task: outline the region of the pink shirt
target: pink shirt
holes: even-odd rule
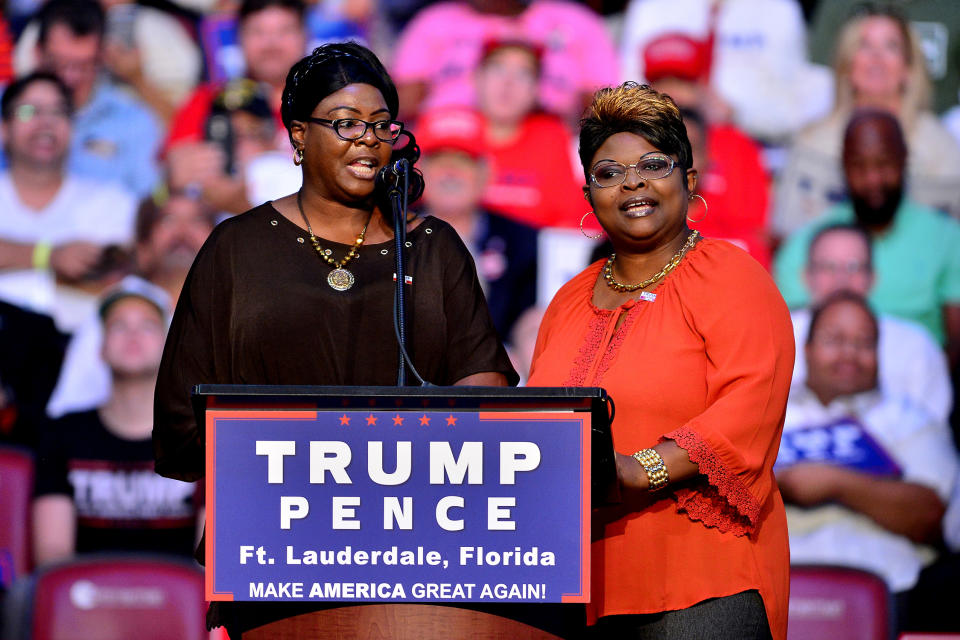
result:
[[[483,14],[460,2],[443,2],[423,9],[401,34],[391,72],[397,83],[427,82],[429,89],[423,108],[452,105],[476,106],[473,73],[478,64],[484,42],[495,37],[521,37],[544,46],[540,98],[542,106],[548,110],[566,117],[578,115],[583,106],[579,95],[619,83],[618,63],[611,39],[599,17],[589,9],[565,0],[535,0],[523,13],[515,17]]]

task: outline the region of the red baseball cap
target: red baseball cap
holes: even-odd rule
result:
[[[422,152],[425,155],[442,151],[461,151],[478,159],[484,152],[484,119],[479,113],[471,109],[460,107],[434,108],[422,114],[417,121],[415,135]]]
[[[709,71],[711,59],[711,52],[707,42],[682,34],[671,33],[660,36],[650,41],[643,50],[644,75],[648,82],[654,83],[663,78],[673,77],[691,81],[699,81],[706,77]]]
[[[481,48],[480,63],[484,62],[492,54],[498,50],[504,48],[519,48],[527,50],[532,54],[536,61],[538,66],[542,63],[542,59],[544,54],[544,49],[543,45],[528,38],[525,34],[508,29],[506,29],[485,39]]]

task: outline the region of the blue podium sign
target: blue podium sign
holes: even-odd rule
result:
[[[206,413],[206,492],[207,496],[206,595],[209,600],[401,602],[589,602],[590,415],[572,411],[374,411],[208,409]]]

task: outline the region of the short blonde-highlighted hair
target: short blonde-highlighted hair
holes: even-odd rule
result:
[[[684,170],[691,168],[693,164],[692,150],[679,108],[669,96],[650,87],[630,81],[616,87],[610,87],[598,90],[580,122],[579,153],[584,172],[585,179],[588,183],[593,158],[599,148],[610,136],[623,132],[639,135],[660,151],[677,158],[679,167]]]
[[[900,116],[903,122],[908,125],[914,121],[918,113],[929,108],[931,93],[931,85],[920,40],[904,17],[892,9],[862,10],[851,17],[842,28],[836,42],[834,57],[835,89],[835,99],[834,112],[847,113],[853,111],[855,98],[851,80],[852,61],[858,46],[863,25],[869,20],[879,18],[890,20],[896,25],[903,39],[905,56],[908,69],[906,83],[902,90]]]

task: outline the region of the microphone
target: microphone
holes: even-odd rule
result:
[[[405,212],[408,203],[412,203],[420,198],[424,190],[423,174],[414,166],[420,155],[420,151],[413,134],[405,129],[401,134],[409,139],[405,145],[395,147],[391,161],[377,172],[375,183],[374,198],[384,216],[390,219],[393,210],[392,199],[400,195],[403,199],[402,206]]]
[[[389,170],[395,177],[403,177],[409,170],[410,162],[405,158],[400,158],[391,165],[387,165],[385,168]]]
[[[401,189],[401,180],[408,174],[410,166],[407,158],[401,158],[391,163],[389,163],[380,169],[376,182],[385,186],[388,193],[397,191]]]

